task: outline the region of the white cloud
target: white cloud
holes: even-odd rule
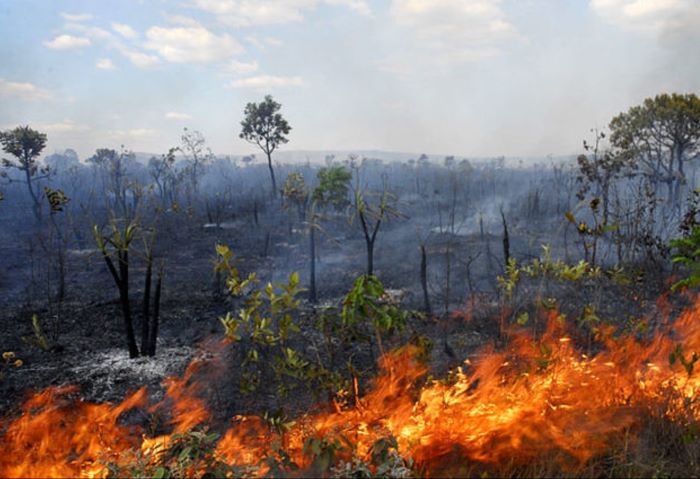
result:
[[[505,44],[520,37],[515,28],[508,20],[501,6],[501,0],[392,0],[390,10],[391,16],[395,23],[415,35],[416,46],[429,47],[438,57],[452,61],[464,61],[475,60],[497,54]]]
[[[94,40],[102,42],[108,47],[116,50],[129,60],[129,62],[139,68],[148,68],[160,62],[158,56],[139,51],[134,47],[125,45],[121,39],[109,31],[95,26],[73,23],[69,23],[64,26],[66,29],[80,33]],[[116,31],[122,30],[120,34],[128,33],[129,29],[128,25],[114,23],[112,26]]]
[[[165,17],[168,21],[170,23],[174,25],[189,26],[198,26],[200,25],[198,21],[190,17],[183,15],[175,14],[171,15],[166,13]]]
[[[275,47],[280,46],[284,43],[282,41],[276,38],[272,37],[266,37],[265,39],[265,43],[269,45]]]
[[[133,39],[137,37],[137,33],[133,28],[126,24],[125,24],[115,22],[111,24],[112,29],[124,37],[128,39]]]
[[[202,10],[215,15],[223,23],[233,26],[268,25],[283,24],[302,20],[306,11],[314,10],[320,4],[319,0],[194,0],[193,5]],[[366,0],[322,0],[326,4],[343,6],[363,15],[372,14]]]
[[[139,139],[143,138],[152,137],[157,134],[157,130],[148,128],[134,128],[136,129],[122,130],[115,130],[110,132],[110,136],[121,139]]]
[[[229,83],[229,86],[235,88],[246,88],[265,89],[281,87],[296,86],[301,86],[303,83],[301,77],[297,76],[290,77],[266,75],[259,75],[256,76],[235,80]]]
[[[91,20],[93,17],[93,15],[84,13],[82,14],[76,14],[66,13],[64,12],[60,14],[63,19],[70,22],[78,22]]]
[[[697,17],[700,12],[700,3],[696,0],[591,0],[590,5],[595,13],[611,23],[622,28],[644,31],[655,33],[667,29],[670,23],[677,22],[680,18]]]
[[[316,0],[194,0],[194,4],[202,10],[215,14],[221,22],[232,26],[265,25],[281,24],[303,20],[303,10],[316,6]]]
[[[53,40],[44,42],[45,46],[51,49],[61,50],[78,48],[85,47],[91,45],[91,42],[89,38],[82,37],[78,37],[66,34],[62,34],[54,38]]]
[[[0,79],[0,97],[13,98],[18,98],[29,101],[44,100],[50,98],[49,92],[40,88],[33,84],[28,82],[13,82],[2,79]]]
[[[245,36],[245,40],[253,46],[259,49],[263,49],[265,48],[265,44],[256,37],[252,35]]]
[[[94,40],[113,40],[114,38],[113,34],[106,30],[101,28],[83,24],[79,23],[68,23],[63,27],[67,30],[78,32]]]
[[[167,61],[177,63],[206,63],[223,60],[243,51],[243,47],[232,37],[227,34],[216,35],[200,25],[194,26],[163,27],[155,26],[150,28],[146,34],[147,40],[145,47],[155,51]]]
[[[124,48],[120,48],[120,52],[134,65],[140,68],[147,68],[155,65],[161,62],[157,56],[131,50]]]
[[[284,44],[282,41],[274,37],[266,37],[261,39],[253,35],[249,35],[245,37],[245,41],[256,48],[262,50],[266,49],[269,46],[274,47],[278,47]]]
[[[191,115],[185,113],[177,112],[169,112],[165,113],[164,117],[169,120],[182,121],[190,120],[192,118]]]
[[[234,60],[226,64],[225,68],[227,71],[236,74],[250,74],[256,72],[258,69],[258,63],[255,61],[249,63],[241,62]]]
[[[371,15],[371,10],[369,6],[366,1],[362,0],[325,0],[325,2],[331,5],[335,5],[344,6],[362,15]]]
[[[107,70],[113,70],[116,68],[114,64],[111,59],[107,58],[101,58],[96,61],[96,66],[98,69]]]
[[[45,131],[48,133],[54,133],[58,134],[63,133],[67,133],[82,132],[87,131],[90,129],[87,125],[77,124],[71,120],[67,119],[60,122],[39,124],[35,126],[41,131]]]

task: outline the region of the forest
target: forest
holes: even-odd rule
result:
[[[228,156],[213,154],[204,132],[186,127],[170,149],[152,155],[105,147],[82,159],[72,149],[46,154],[47,133],[27,124],[0,131],[0,349],[0,477],[664,477],[700,475],[700,375],[694,368],[700,357],[700,99],[694,93],[659,93],[613,116],[605,127],[582,131],[579,155],[533,158],[403,155],[389,159],[364,153],[326,154],[323,161],[281,161],[297,127],[287,119],[287,107],[268,95],[247,104],[230,132],[256,149],[256,155]]]

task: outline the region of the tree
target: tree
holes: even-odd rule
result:
[[[319,185],[310,192],[303,176],[300,172],[293,172],[288,175],[283,186],[282,193],[289,206],[294,206],[298,212],[300,221],[304,222],[309,235],[310,271],[309,301],[314,304],[317,300],[316,277],[316,230],[322,230],[320,222],[323,218],[321,209],[328,207],[332,207],[339,211],[348,205],[347,197],[349,190],[349,183],[352,178],[352,173],[341,165],[321,168],[317,174]]]
[[[280,145],[288,142],[286,136],[291,131],[291,127],[279,112],[281,105],[273,100],[272,95],[267,95],[262,103],[248,103],[244,109],[245,118],[241,123],[242,129],[239,137],[252,144],[256,145],[266,154],[271,178],[273,197],[277,195],[277,188],[271,155]]]
[[[48,135],[32,129],[28,126],[19,126],[11,130],[0,132],[0,143],[4,151],[14,156],[17,160],[2,159],[2,167],[7,168],[14,168],[24,173],[24,179],[33,203],[33,212],[37,223],[41,218],[41,194],[36,183],[41,179],[48,177],[48,168],[40,168],[38,158],[45,147]]]
[[[381,193],[372,195],[368,194],[361,190],[358,184],[354,189],[354,200],[351,206],[350,223],[357,219],[363,233],[366,245],[367,261],[367,275],[372,277],[374,264],[374,247],[376,238],[382,223],[391,217],[397,217],[401,216],[396,207],[397,197],[389,191],[385,184]],[[367,201],[370,196],[375,196],[378,198],[373,202]]]
[[[313,199],[324,206],[333,206],[336,210],[340,210],[346,207],[349,203],[348,199],[349,185],[352,178],[352,173],[346,168],[342,166],[331,166],[322,168],[318,171],[317,176],[319,183],[318,187],[313,191]]]
[[[157,279],[153,301],[153,311],[151,315],[151,289],[154,261],[154,248],[156,231],[153,227],[150,232],[140,227],[136,221],[120,221],[113,219],[109,222],[107,235],[97,225],[93,225],[93,235],[97,246],[101,254],[118,290],[125,330],[125,336],[130,358],[135,358],[141,355],[154,356],[156,351],[164,266],[162,260],[157,273]],[[133,243],[140,232],[146,233],[144,239],[146,267],[143,304],[143,314],[141,320],[142,332],[140,352],[136,341],[130,297],[130,268],[133,259],[130,255]]]
[[[151,157],[148,164],[149,174],[156,184],[162,207],[173,207],[175,202],[175,198],[177,183],[177,174],[175,170],[175,154],[176,148],[170,148],[167,153],[157,157]]]
[[[104,190],[112,195],[114,202],[110,207],[114,209],[126,218],[129,214],[130,210],[127,201],[130,188],[133,197],[134,184],[129,178],[127,171],[127,165],[134,160],[134,154],[123,147],[119,152],[113,149],[101,148],[96,150],[95,154],[86,160],[102,172],[102,180],[104,183]]]
[[[630,165],[626,156],[609,149],[602,149],[601,143],[605,138],[605,133],[592,129],[596,137],[593,145],[584,140],[583,147],[588,154],[582,154],[578,156],[577,161],[579,168],[579,173],[576,179],[580,186],[577,196],[580,201],[584,200],[587,193],[591,191],[594,196],[600,199],[602,206],[602,224],[607,226],[610,213],[610,200],[611,188],[617,179],[624,174]]]
[[[187,158],[188,164],[187,171],[192,187],[192,192],[195,197],[198,192],[198,182],[199,178],[203,172],[203,167],[210,162],[213,156],[211,152],[206,146],[206,141],[201,132],[195,130],[191,131],[185,128],[181,137],[182,146],[180,149]]]
[[[657,189],[660,183],[665,183],[668,190],[669,205],[678,208],[680,204],[681,190],[686,181],[684,166],[686,162],[696,159],[700,156],[700,99],[694,94],[674,94],[661,94],[654,97],[645,99],[642,105],[635,106],[613,118],[610,124],[611,136],[611,144],[643,171]]]

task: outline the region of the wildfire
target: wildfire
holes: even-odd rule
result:
[[[546,333],[537,341],[523,332],[515,333],[505,351],[486,347],[448,379],[422,382],[427,370],[415,360],[415,351],[406,347],[380,359],[380,374],[355,408],[334,412],[321,412],[301,417],[287,432],[272,431],[260,417],[236,417],[218,442],[215,453],[230,464],[253,466],[279,446],[302,468],[310,466],[310,459],[304,453],[304,441],[310,437],[344,437],[352,444],[358,457],[367,457],[376,441],[393,435],[403,456],[410,456],[425,476],[459,474],[458,465],[507,463],[524,466],[538,458],[547,458],[561,470],[578,467],[614,446],[623,436],[634,442],[634,432],[645,415],[656,414],[677,421],[700,419],[700,412],[693,402],[700,380],[693,370],[692,352],[700,351],[700,300],[674,323],[674,329],[642,343],[631,336],[618,337],[604,336],[604,350],[589,356],[577,351],[564,326],[552,314]],[[117,405],[88,403],[70,399],[77,391],[71,387],[47,389],[24,402],[21,416],[5,425],[0,442],[0,477],[106,476],[106,462],[126,462],[138,452],[145,458],[172,440],[174,434],[205,427],[211,419],[193,376],[202,363],[193,362],[182,377],[166,380],[166,399],[149,407],[145,389],[141,389]],[[148,439],[142,427],[125,423],[124,413],[130,410],[155,411],[166,407],[172,413],[171,434]],[[256,472],[262,476],[270,470],[262,466]]]

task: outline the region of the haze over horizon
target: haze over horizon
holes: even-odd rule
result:
[[[0,129],[26,124],[49,134],[47,153],[71,147],[84,159],[100,146],[158,153],[178,144],[183,127],[201,131],[216,154],[256,154],[256,148],[237,138],[245,104],[273,94],[293,129],[283,151],[372,150],[455,154],[468,157],[568,155],[579,152],[592,127],[604,128],[612,116],[661,92],[697,93],[700,89],[700,58],[692,53],[700,41],[700,2],[693,0],[579,0],[563,2],[543,0],[264,0],[86,1],[8,0],[0,3],[0,26],[6,37],[0,48]]]

